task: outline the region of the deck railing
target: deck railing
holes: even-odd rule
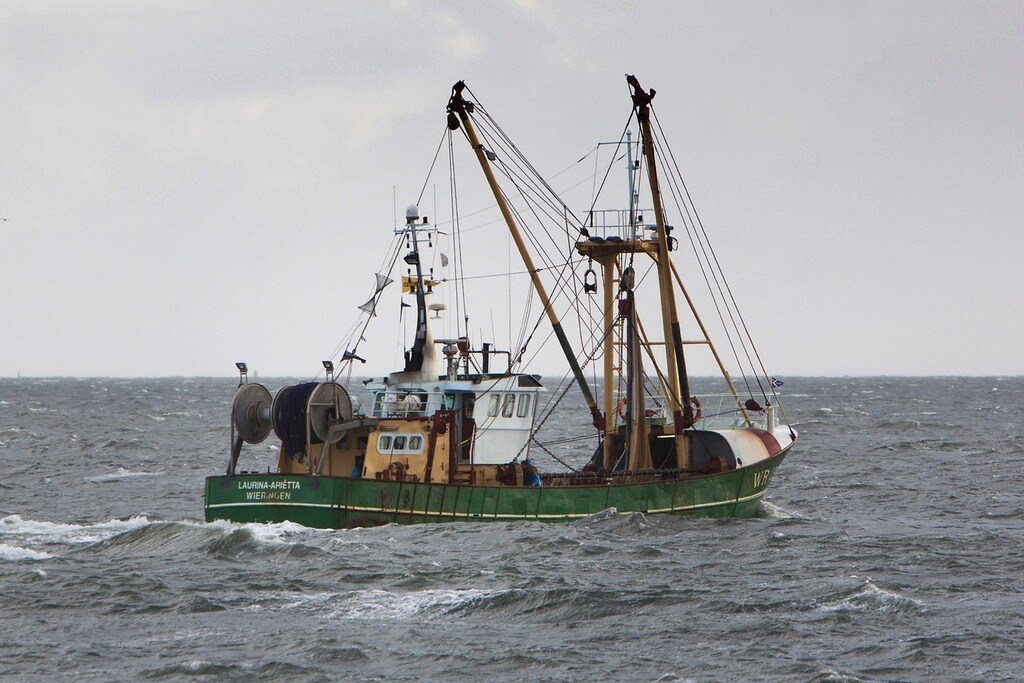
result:
[[[637,212],[639,218],[637,222],[631,223],[628,210],[594,210],[587,213],[585,220],[585,226],[591,236],[606,239],[610,237],[620,237],[624,240],[639,239],[648,239],[654,227],[652,224],[643,223],[642,217],[645,213],[653,218],[653,210],[647,211],[642,210]]]

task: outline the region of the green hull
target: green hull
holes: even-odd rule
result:
[[[502,521],[521,520],[560,522],[576,520],[612,507],[619,512],[667,513],[711,517],[754,517],[762,497],[786,451],[753,466],[709,476],[646,483],[537,487],[488,487],[457,484],[410,483],[322,476],[270,474],[221,475],[206,478],[205,507],[206,521],[225,520],[242,523],[274,523],[288,521],[315,528],[353,528],[393,523],[406,524],[463,521]]]

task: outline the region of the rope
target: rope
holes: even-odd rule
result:
[[[752,349],[760,364],[762,372],[767,379],[767,372],[764,368],[723,269],[697,211],[671,148],[659,141],[659,150],[663,145],[668,154],[662,153],[663,158],[670,159],[673,165],[667,167],[672,192],[678,209],[682,205],[681,215],[685,209],[684,223],[688,217],[687,231],[692,244],[695,234],[711,273],[741,347],[763,398],[767,401],[768,397],[756,367],[750,354]],[[748,392],[753,393],[734,346],[733,352],[741,371]],[[664,135],[660,122],[652,107],[655,122],[662,140]],[[732,337],[718,308],[727,337],[732,345]],[[701,267],[703,272],[703,261]]]
[[[416,202],[417,206],[420,204],[430,178],[432,174],[437,160],[444,142],[449,132],[446,125],[440,141],[430,166],[423,185]]]

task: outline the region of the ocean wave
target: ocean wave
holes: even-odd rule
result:
[[[193,660],[183,663],[177,663],[140,672],[144,677],[154,679],[170,679],[174,680],[189,679],[212,680],[313,680],[324,674],[322,670],[284,661],[273,661],[257,664],[250,662],[238,662],[222,663],[206,660]]]
[[[895,591],[883,588],[875,584],[870,578],[866,578],[860,587],[838,600],[827,603],[818,607],[816,611],[823,612],[868,611],[886,612],[890,611],[923,610],[923,602],[903,595]]]
[[[476,589],[428,590],[405,593],[398,593],[377,589],[363,591],[359,591],[348,596],[332,616],[343,619],[392,620],[402,621],[417,618],[437,618],[456,610],[488,599],[500,595],[504,591],[487,591]]]
[[[234,559],[249,554],[286,554],[300,556],[323,551],[317,546],[304,543],[303,539],[312,531],[315,535],[317,531],[291,522],[272,524],[239,524],[223,521],[208,523],[183,520],[179,521],[156,521],[123,531],[101,540],[96,544],[99,550],[123,555],[156,554],[175,556],[191,552],[202,552]]]
[[[223,599],[227,605],[246,612],[273,612],[294,610],[321,614],[328,619],[386,621],[426,621],[440,619],[459,610],[500,596],[507,591],[467,588],[463,589],[431,589],[416,591],[392,591],[380,589],[306,592],[292,591],[270,591],[240,595]]]
[[[153,554],[175,556],[190,552],[202,552],[233,558],[252,553],[281,553],[296,556],[325,552],[316,545],[303,542],[331,532],[315,530],[290,522],[275,524],[237,524],[221,521],[207,524],[188,520],[176,521],[151,520],[145,517],[135,517],[92,524],[59,523],[24,519],[19,515],[11,515],[0,519],[0,539],[13,540],[27,552],[42,553],[49,557],[55,546],[93,546],[97,552],[112,553],[128,556]]]
[[[885,420],[878,423],[878,426],[884,429],[916,429],[921,427],[921,423],[919,421],[911,419],[899,419],[895,420]]]
[[[334,601],[338,600],[343,593],[336,591],[256,591],[232,596],[221,596],[221,602],[226,606],[246,612],[255,612],[268,611],[272,612],[293,610],[308,611],[321,613],[326,611]]]
[[[124,451],[145,450],[156,450],[156,448],[152,443],[134,438],[124,440],[118,439],[108,439],[97,447],[104,450]]]
[[[149,472],[139,471],[141,472],[130,471],[123,468],[118,468],[118,471],[114,473],[92,477],[88,477],[84,480],[94,483],[106,483],[118,481],[131,478],[161,476],[165,472]]]
[[[7,544],[5,543],[0,543],[0,560],[9,562],[26,561],[36,561],[52,558],[51,554],[44,552]]]
[[[150,520],[144,517],[132,517],[126,520],[113,519],[106,522],[91,524],[58,523],[23,519],[20,515],[15,514],[0,519],[0,537],[7,536],[16,538],[23,542],[30,542],[35,545],[46,544],[65,544],[70,545],[95,543],[132,529],[151,524]]]
[[[834,669],[827,669],[811,679],[811,683],[861,683],[870,679],[861,678],[851,674],[838,671]]]

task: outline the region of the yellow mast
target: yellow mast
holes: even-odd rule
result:
[[[689,386],[682,346],[682,340],[675,300],[669,256],[668,237],[653,145],[650,122],[650,102],[655,95],[655,91],[644,91],[635,76],[627,76],[627,81],[633,89],[633,101],[642,133],[643,151],[648,165],[648,175],[656,219],[658,250],[656,257],[660,289],[669,389],[668,401],[673,413],[677,462],[679,467],[686,469],[690,466],[688,443],[683,431],[693,425],[693,411],[690,401]]]
[[[613,449],[615,430],[613,382],[614,378],[615,318],[614,306],[615,302],[613,289],[616,258],[614,254],[599,261],[602,267],[603,283],[603,303],[604,311],[603,322],[605,334],[603,367],[604,381],[603,398],[605,421],[602,445],[603,468],[610,471],[615,464]]]
[[[496,180],[485,151],[484,146],[480,143],[469,115],[472,104],[465,101],[462,95],[465,85],[462,80],[453,85],[453,93],[448,105],[449,118],[448,125],[450,130],[456,130],[459,126],[460,121],[482,168],[485,176],[538,295],[573,374],[591,413],[594,426],[600,430],[604,429],[605,419],[598,407],[592,392],[565,334],[560,321],[539,275],[502,191]]]

